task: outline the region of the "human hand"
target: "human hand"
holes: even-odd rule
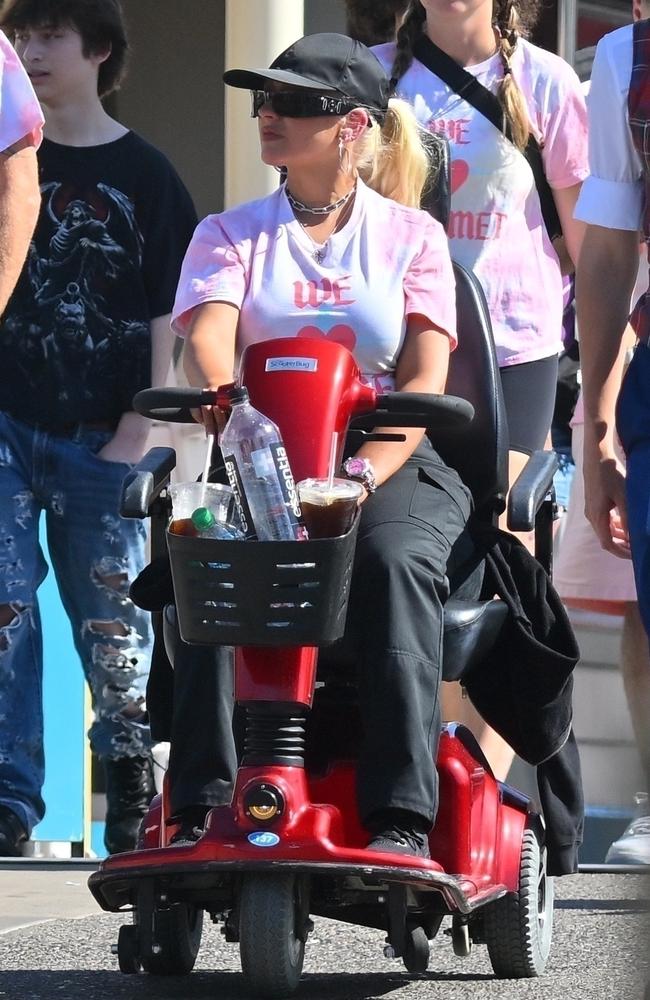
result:
[[[627,517],[627,506],[624,473],[613,457],[604,457],[588,453],[585,446],[584,469],[585,497],[585,515],[592,525],[603,549],[620,558],[631,558]]]
[[[204,425],[206,436],[215,435],[219,436],[223,431],[227,421],[227,417],[224,411],[220,407],[216,406],[204,406],[198,409],[191,409],[192,418],[198,423]]]

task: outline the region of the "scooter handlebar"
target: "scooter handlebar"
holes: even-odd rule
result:
[[[167,387],[159,388],[155,387],[139,391],[135,396],[133,402],[134,409],[140,414],[154,420],[179,423],[194,423],[190,410],[206,406],[215,405],[217,398],[217,391],[208,389]]]
[[[474,407],[465,399],[451,395],[399,392],[378,394],[376,404],[376,412],[364,418],[373,422],[374,426],[429,427],[436,425],[450,428],[461,426],[471,422],[474,416]]]
[[[456,396],[400,392],[392,392],[377,395],[376,410],[351,421],[352,425],[357,425],[361,421],[377,426],[426,427],[434,425],[449,427],[461,426],[473,420],[474,409],[468,401]],[[169,387],[144,389],[137,393],[133,400],[134,409],[143,416],[162,421],[184,423],[192,423],[193,419],[190,411],[205,406],[216,405],[218,394],[217,390]]]

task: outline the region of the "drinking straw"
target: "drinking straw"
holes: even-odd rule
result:
[[[334,431],[332,435],[329,457],[328,468],[328,476],[327,483],[328,493],[332,492],[335,473],[337,449],[338,443],[338,433]]]
[[[201,481],[202,485],[200,507],[206,507],[206,497],[208,480],[211,464],[212,455],[214,443],[214,434],[207,434],[206,451],[203,471]]]

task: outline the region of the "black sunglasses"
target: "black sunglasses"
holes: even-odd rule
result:
[[[251,90],[251,117],[256,118],[264,104],[269,103],[274,113],[282,117],[301,118],[306,118],[331,115],[336,116],[343,116],[358,105],[342,97],[325,95],[305,90],[273,91],[260,90]]]

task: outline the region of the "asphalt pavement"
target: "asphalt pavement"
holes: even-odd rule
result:
[[[494,978],[484,946],[475,947],[467,960],[454,957],[449,938],[441,932],[432,944],[429,972],[423,975],[407,974],[400,962],[383,958],[383,933],[318,918],[307,946],[304,975],[296,998],[306,1000],[516,1000],[641,1000],[648,967],[649,921],[647,911],[648,884],[646,875],[578,874],[557,881],[554,941],[546,974],[536,981],[499,981]],[[238,946],[225,943],[217,928],[207,922],[195,971],[188,977],[164,978],[120,975],[110,948],[125,917],[100,912],[84,886],[89,871],[71,869],[40,873],[26,870],[0,871],[0,1000],[232,1000],[248,998],[240,973]]]

